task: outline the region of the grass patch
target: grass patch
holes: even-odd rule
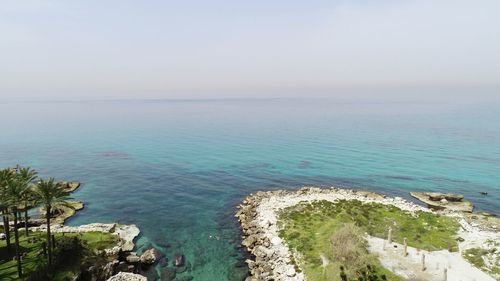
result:
[[[406,237],[410,246],[422,249],[431,250],[448,249],[455,252],[458,248],[455,238],[459,225],[454,219],[440,216],[431,213],[419,212],[413,215],[394,206],[371,203],[364,204],[356,200],[342,200],[335,203],[328,201],[317,201],[310,203],[304,202],[285,209],[279,214],[280,220],[280,235],[300,257],[300,261],[297,261],[304,270],[309,280],[341,280],[340,276],[341,272],[340,267],[347,269],[348,267],[345,261],[338,260],[333,253],[332,236],[347,224],[352,224],[372,236],[383,238],[387,237],[387,230],[389,226],[393,228],[393,240],[399,243]],[[366,262],[377,277],[381,281],[383,274],[389,280],[403,280],[381,266],[376,258],[367,254],[365,245],[363,246],[366,256]],[[327,266],[323,265],[324,257],[330,262]]]
[[[95,253],[98,250],[102,250],[116,244],[119,238],[112,234],[96,232],[80,233],[82,234],[72,233],[55,233],[56,243],[69,240],[69,238],[78,237],[82,242],[84,256],[72,256],[64,266],[60,266],[56,268],[52,280],[71,280],[79,271],[82,260],[89,257],[91,253]],[[26,252],[27,254],[22,263],[23,266],[24,278],[20,280],[26,280],[30,273],[34,272],[46,265],[46,259],[42,254],[42,244],[45,240],[46,234],[42,232],[31,232],[29,237],[24,236],[24,231],[20,232],[20,242],[21,252]],[[15,255],[13,233],[12,234],[12,250],[10,254],[7,250],[5,240],[0,241],[0,280],[18,280],[17,273],[16,263],[14,259]]]
[[[462,256],[468,261],[476,267],[484,271],[493,275],[500,275],[500,259],[495,254],[495,249],[489,250],[484,249],[480,248],[472,248],[468,249],[462,253]],[[487,265],[482,257],[487,257],[489,256],[496,256],[496,259],[493,260],[493,264]]]

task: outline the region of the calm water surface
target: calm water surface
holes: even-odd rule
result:
[[[83,185],[74,195],[76,199],[84,201],[87,207],[70,221],[71,225],[96,222],[136,223],[143,231],[138,243],[138,252],[153,245],[163,250],[171,261],[176,252],[185,255],[192,268],[178,277],[191,275],[196,280],[241,280],[245,276],[244,253],[238,249],[239,231],[233,216],[236,204],[251,191],[284,188],[295,188],[306,185],[330,186],[335,185],[373,190],[387,194],[407,197],[410,190],[435,190],[463,193],[480,209],[500,214],[500,104],[483,104],[341,103],[328,100],[274,100],[80,102],[76,103],[0,103],[0,166],[29,165],[39,170],[42,176],[54,176],[61,179],[82,181]],[[480,190],[488,192],[488,196],[479,195]]]

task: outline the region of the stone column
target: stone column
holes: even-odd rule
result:
[[[407,246],[407,238],[404,238],[404,250],[403,255],[406,257],[408,255]]]
[[[425,261],[425,253],[422,253],[421,268],[422,271],[425,271],[426,270]]]
[[[444,279],[442,280],[447,281],[447,268],[444,268]]]
[[[392,227],[389,227],[388,234],[388,242],[390,246],[392,243]]]

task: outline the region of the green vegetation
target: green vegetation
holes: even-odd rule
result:
[[[497,257],[493,264],[489,266],[486,264],[483,258],[485,256],[494,255],[496,250],[495,249],[489,250],[478,248],[472,248],[468,249],[462,253],[463,257],[476,267],[484,271],[493,275],[500,275],[500,260],[497,255]]]
[[[45,216],[46,220],[47,228],[47,237],[48,261],[48,267],[52,267],[52,251],[51,242],[52,244],[50,227],[51,223],[51,211],[58,206],[72,207],[68,201],[68,194],[61,185],[55,182],[53,178],[46,181],[42,180],[37,184],[33,190],[33,192],[39,203],[42,204],[46,212]]]
[[[401,244],[406,236],[409,246],[429,250],[436,250],[447,249],[457,251],[457,241],[454,239],[460,225],[452,218],[439,216],[431,213],[419,212],[413,215],[394,206],[371,203],[364,204],[356,200],[343,200],[338,202],[320,201],[309,203],[304,202],[285,209],[280,214],[280,235],[297,254],[300,258],[299,263],[309,280],[384,280],[384,275],[387,280],[402,280],[382,267],[374,256],[368,254],[364,241],[349,238],[363,232],[375,237],[386,238],[388,227],[392,228],[393,240]],[[347,252],[363,258],[361,262],[355,266],[348,260],[339,255],[339,247],[351,245]],[[371,272],[372,277],[366,277],[367,272]],[[341,279],[341,274],[345,274],[345,279]],[[350,235],[341,235],[343,231]],[[344,237],[339,240],[338,236]]]
[[[20,280],[25,277],[23,267],[27,261],[23,257],[27,252],[23,247],[20,237],[20,228],[24,225],[24,235],[27,241],[30,234],[28,230],[28,210],[36,206],[40,205],[44,207],[47,229],[45,243],[46,247],[47,265],[40,265],[44,271],[50,272],[54,272],[52,246],[53,238],[50,231],[51,219],[55,211],[65,206],[66,210],[75,208],[75,204],[71,204],[68,200],[69,193],[66,187],[51,178],[47,180],[38,180],[38,175],[36,171],[28,167],[18,167],[14,168],[0,169],[0,208],[3,224],[3,228],[6,235],[6,245],[0,250],[5,251],[6,256],[14,254],[16,265],[17,276]],[[14,245],[12,245],[11,235],[13,231],[14,237]],[[72,213],[64,210],[63,214],[70,214]],[[13,226],[9,226],[11,221],[13,221]],[[76,246],[78,241],[74,240]],[[24,214],[24,223],[23,218],[22,214]]]
[[[85,263],[96,264],[101,257],[95,253],[99,250],[109,248],[118,242],[118,237],[107,233],[93,232],[77,234],[75,233],[55,233],[56,246],[54,252],[54,271],[49,273],[46,271],[47,259],[43,253],[43,245],[45,242],[45,233],[41,232],[30,232],[28,237],[25,235],[20,235],[20,251],[26,254],[22,260],[23,268],[23,277],[19,279],[17,275],[16,263],[14,254],[7,251],[5,240],[0,241],[0,280],[47,280],[49,275],[51,280],[61,281],[66,280],[71,280],[80,270],[80,266]]]

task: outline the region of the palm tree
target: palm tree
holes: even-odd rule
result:
[[[29,236],[28,227],[28,210],[30,206],[34,201],[34,195],[31,186],[33,182],[37,177],[37,172],[29,167],[23,167],[18,170],[17,176],[19,180],[25,187],[25,191],[22,198],[24,215],[25,233],[26,236]]]
[[[54,178],[50,178],[47,180],[41,180],[36,186],[33,191],[39,203],[40,203],[44,206],[46,213],[45,215],[47,224],[47,238],[48,258],[48,262],[49,268],[52,267],[52,244],[50,228],[50,222],[51,212],[55,207],[62,206],[73,208],[67,200],[71,199],[67,196],[70,194],[63,189],[61,184],[54,181]]]
[[[0,170],[0,209],[2,213],[3,222],[4,230],[6,237],[6,243],[8,252],[12,251],[11,250],[10,229],[9,218],[9,209],[10,205],[9,204],[7,195],[5,191],[7,187],[7,183],[13,179],[14,175],[13,170],[7,168]]]
[[[19,235],[18,228],[18,207],[21,203],[24,193],[27,188],[17,177],[13,177],[6,182],[5,194],[11,208],[14,218],[14,227],[15,247],[15,251],[17,266],[18,276],[21,277],[22,275],[22,267],[20,257]]]

